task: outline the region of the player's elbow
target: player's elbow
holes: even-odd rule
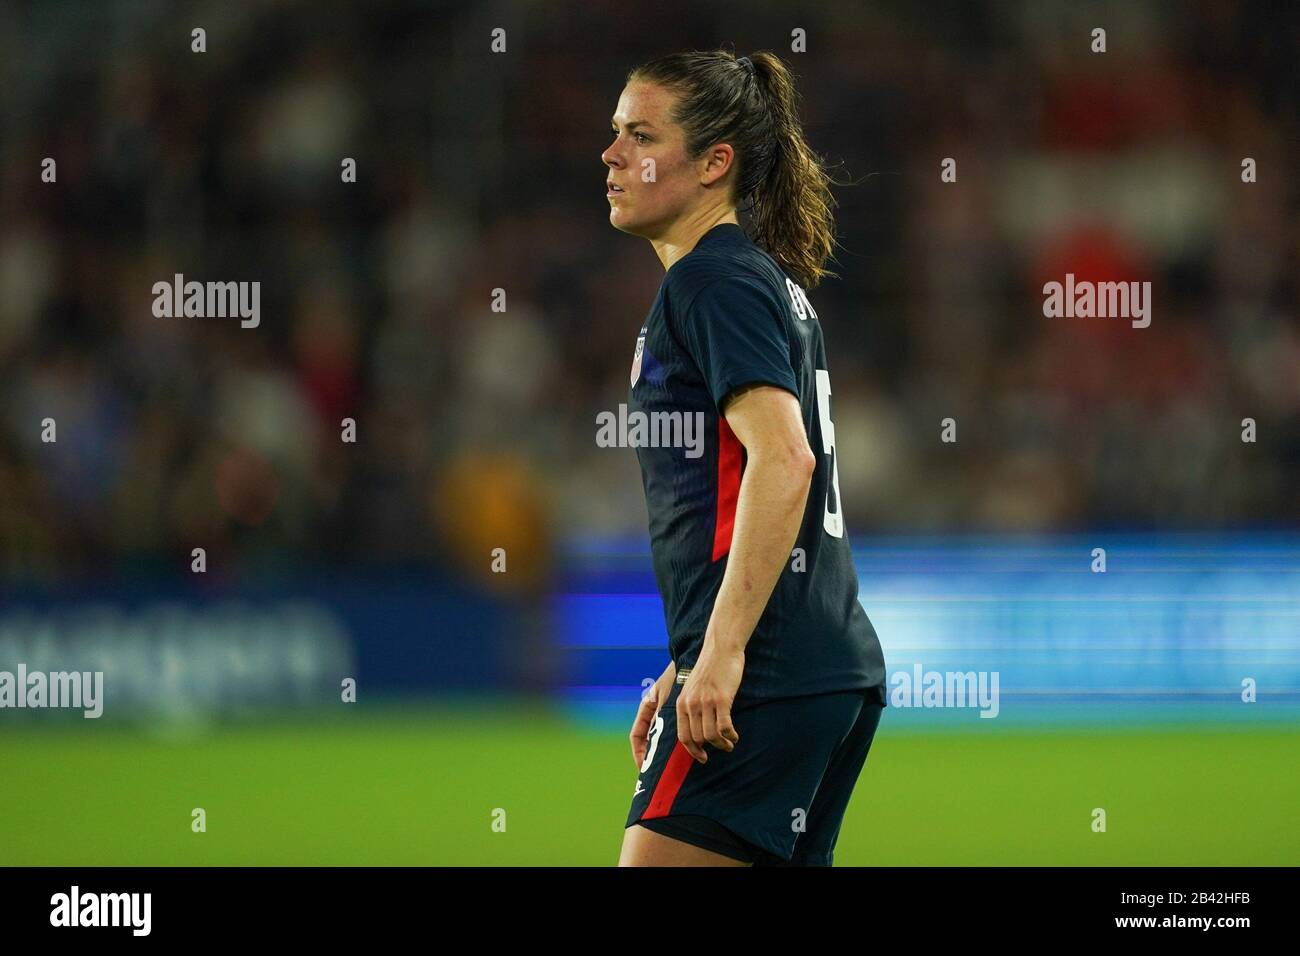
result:
[[[804,491],[810,483],[816,466],[816,459],[806,441],[786,443],[774,449],[766,456],[776,470],[789,481],[791,485],[800,491]]]
[[[792,451],[791,469],[793,473],[799,476],[800,480],[806,483],[810,483],[816,467],[817,460],[809,445],[805,442]]]
[[[762,481],[775,490],[788,490],[793,498],[807,493],[816,465],[816,459],[806,441],[786,441],[773,441],[750,444],[746,449],[748,461],[746,471],[760,472],[765,476]]]

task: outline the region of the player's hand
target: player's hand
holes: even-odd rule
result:
[[[642,698],[629,736],[635,764],[639,772],[644,761],[648,746],[648,736],[659,710],[660,702],[667,699],[668,691],[676,677],[675,662],[671,662],[657,681]]]
[[[698,658],[677,699],[676,709],[679,740],[697,762],[706,763],[708,758],[704,748],[705,742],[725,751],[732,751],[739,739],[731,718],[731,708],[744,671],[744,649],[720,648],[706,640]]]

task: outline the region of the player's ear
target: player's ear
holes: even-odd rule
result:
[[[734,162],[734,150],[729,143],[717,143],[706,152],[701,177],[702,184],[707,186],[712,185],[721,179],[731,169]]]

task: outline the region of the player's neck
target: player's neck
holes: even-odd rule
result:
[[[721,223],[739,224],[734,207],[709,209],[698,215],[687,218],[677,224],[665,236],[651,240],[652,244],[666,271],[674,264],[692,251],[700,239],[710,230]]]

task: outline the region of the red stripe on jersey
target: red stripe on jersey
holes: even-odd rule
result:
[[[678,739],[657,784],[646,811],[642,815],[641,819],[653,819],[668,815],[694,759],[686,749],[682,742]]]
[[[730,549],[741,477],[742,464],[742,446],[724,417],[719,416],[719,444],[715,533],[712,560],[716,561],[727,554]]]

